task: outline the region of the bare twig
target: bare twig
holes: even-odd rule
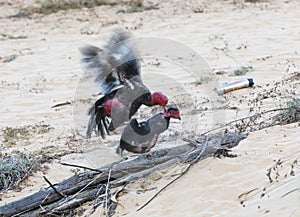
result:
[[[184,137],[181,139],[186,142],[190,142],[188,143],[195,145],[196,145],[200,143],[196,140],[190,138]]]
[[[219,129],[223,128],[232,124],[238,122],[248,119],[255,118],[259,116],[264,115],[264,114],[273,112],[287,110],[291,108],[277,108],[275,109],[268,110],[258,113],[257,113],[253,115],[238,119],[235,120],[227,123],[223,125],[212,129],[201,134],[201,135],[205,135],[213,131],[215,131]]]
[[[108,209],[107,211],[108,205],[108,199],[109,195],[108,194],[110,181],[111,173],[111,169],[109,169],[108,177],[106,186],[105,195],[106,199],[105,197],[105,215],[108,216]]]
[[[44,176],[43,177],[44,179],[56,193],[62,197],[65,197],[65,195],[57,190],[53,184]]]
[[[98,206],[102,201],[98,202],[100,201],[98,201],[99,195],[101,191],[104,186],[102,185],[101,185],[96,194],[96,198],[97,197],[93,205],[94,208]]]
[[[162,188],[149,200],[141,207],[136,211],[139,211],[145,207],[154,199],[163,191],[178,180],[186,174],[192,166],[194,164],[199,161],[199,160],[206,148],[208,143],[208,139],[207,137],[204,146],[204,147],[199,154],[186,168],[180,175],[166,185]],[[187,140],[190,140],[186,138],[184,138]]]
[[[83,166],[73,164],[65,163],[59,163],[62,165],[67,166],[80,168],[85,169],[92,171],[93,171],[97,172],[102,173],[102,171],[98,169],[95,169]]]
[[[75,194],[67,201],[69,201],[76,197],[78,195],[91,185],[98,177],[99,179],[100,174],[97,175],[97,176],[86,185]]]
[[[51,108],[55,108],[63,106],[73,104],[71,102],[67,101],[68,102],[60,103],[56,104],[51,107]]]

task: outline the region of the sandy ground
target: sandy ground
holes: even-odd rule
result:
[[[1,87],[0,128],[47,124],[50,128],[49,132],[41,134],[31,134],[25,139],[19,140],[13,145],[9,145],[2,140],[0,144],[2,153],[11,153],[17,151],[28,153],[37,153],[43,151],[48,154],[63,153],[63,157],[48,164],[50,169],[35,174],[23,183],[19,192],[13,191],[0,195],[0,205],[23,197],[47,186],[42,176],[46,175],[54,184],[72,176],[74,171],[60,165],[59,161],[94,167],[98,167],[121,159],[114,153],[119,137],[117,133],[104,141],[95,137],[89,140],[83,138],[88,117],[86,113],[90,103],[97,93],[96,86],[83,78],[80,64],[78,48],[86,43],[101,46],[114,28],[121,27],[131,30],[134,35],[141,37],[154,36],[170,39],[187,46],[197,52],[212,70],[210,85],[195,85],[199,78],[172,62],[154,58],[146,59],[143,63],[143,80],[153,90],[160,90],[166,93],[174,104],[180,108],[183,120],[172,122],[169,130],[162,135],[155,149],[182,144],[181,136],[193,136],[210,129],[216,125],[249,115],[250,107],[257,111],[279,107],[287,100],[299,95],[299,82],[279,86],[282,96],[267,97],[254,104],[252,100],[263,91],[293,73],[299,71],[300,61],[300,42],[299,1],[277,1],[257,3],[243,3],[239,1],[171,1],[158,2],[160,9],[134,13],[115,13],[121,9],[128,9],[127,5],[104,6],[87,9],[62,11],[48,15],[35,14],[29,17],[17,18],[8,16],[16,14],[23,5],[23,1],[1,1],[0,3],[1,10],[0,27],[0,61]],[[197,164],[188,174],[171,186],[140,212],[135,211],[185,167],[179,166],[128,186],[127,193],[121,196],[115,216],[300,216],[299,165],[294,168],[294,174],[291,176],[291,164],[300,157],[300,148],[299,123],[282,126],[277,126],[252,133],[233,150],[239,157],[230,159],[216,159],[210,158]],[[227,94],[222,97],[212,93],[215,82],[233,81],[249,77],[254,78],[255,87],[237,91]],[[274,175],[280,174],[276,181],[270,183],[266,174],[269,168],[274,167],[280,158],[283,162],[282,167],[274,169]],[[242,66],[252,66],[253,70],[242,76],[234,76],[232,72]],[[158,112],[159,108],[148,109],[143,107],[139,118],[146,118],[149,114]],[[68,101],[73,103],[53,110],[50,106]],[[151,189],[143,194],[137,193],[141,189]],[[99,217],[100,208],[93,215]],[[11,57],[17,57],[12,61],[6,62]],[[27,5],[31,5],[36,1],[28,1]]]

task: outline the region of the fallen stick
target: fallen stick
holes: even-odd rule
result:
[[[51,108],[55,108],[63,106],[73,104],[71,102],[67,101],[65,102],[56,104],[52,106],[51,107]]]
[[[205,150],[207,145],[207,138],[204,145],[204,147],[199,154],[197,158],[194,159],[180,175],[166,185],[161,189],[149,200],[142,206],[138,209],[136,210],[139,211],[145,207],[156,197],[163,191],[172,184],[174,183],[187,173],[194,163],[198,162],[199,159]],[[189,140],[190,139],[185,138],[185,140]],[[192,141],[193,143],[194,145],[194,141],[192,140],[189,141]]]
[[[61,182],[56,184],[54,190],[51,186],[24,198],[4,205],[0,207],[0,216],[31,216],[29,217],[44,215],[59,215],[71,213],[77,207],[88,201],[91,201],[101,197],[104,201],[105,211],[110,216],[114,213],[110,211],[111,206],[115,209],[116,205],[111,199],[112,197],[111,190],[127,184],[140,178],[145,177],[154,172],[174,166],[180,163],[194,164],[200,160],[212,156],[220,150],[224,152],[228,149],[238,145],[239,141],[246,137],[231,133],[210,136],[203,141],[196,144],[194,142],[167,149],[163,149],[140,155],[135,157],[131,157],[91,171],[87,171],[73,176]],[[232,141],[229,147],[227,145],[228,141]]]

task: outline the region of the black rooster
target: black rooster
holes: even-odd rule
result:
[[[125,150],[135,153],[142,153],[149,152],[155,145],[157,141],[159,135],[163,132],[169,128],[170,118],[180,119],[180,113],[178,109],[172,107],[162,113],[156,114],[146,121],[138,123],[138,122],[135,118],[131,119],[130,123],[126,126],[122,134],[121,138],[120,143],[117,149],[117,153],[122,155],[124,149]]]

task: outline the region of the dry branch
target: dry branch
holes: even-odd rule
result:
[[[221,149],[225,153],[227,149],[238,145],[239,141],[245,137],[231,133],[227,133],[204,138],[202,142],[197,142],[192,140],[187,144],[167,149],[163,149],[144,154],[134,157],[129,157],[121,161],[100,168],[96,170],[84,172],[73,176],[57,184],[51,184],[51,186],[22,199],[4,205],[0,207],[0,216],[9,216],[24,215],[29,216],[52,215],[59,215],[73,212],[74,208],[79,206],[86,202],[102,198],[106,213],[109,217],[114,213],[111,209],[117,207],[111,199],[118,187],[126,185],[131,182],[148,175],[158,170],[162,170],[180,163],[187,163],[191,164],[215,154]],[[228,141],[233,141],[229,147]]]

